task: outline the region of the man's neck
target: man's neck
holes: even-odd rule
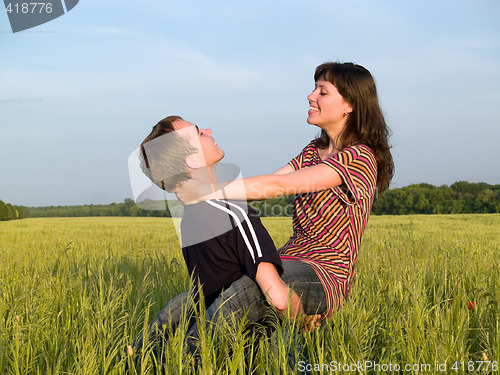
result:
[[[216,174],[216,170],[217,164],[212,164],[212,165],[200,168],[192,171],[191,174],[192,179],[193,179],[201,183],[213,185],[218,182],[218,179]]]

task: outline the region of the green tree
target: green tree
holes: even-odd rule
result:
[[[4,221],[9,219],[7,219],[8,214],[8,210],[6,204],[2,201],[0,199],[0,221]]]

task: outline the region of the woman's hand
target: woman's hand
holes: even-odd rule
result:
[[[211,193],[212,191],[210,184],[201,182],[194,179],[189,179],[176,189],[175,193],[177,197],[182,203],[187,205],[196,203],[202,200],[201,198]]]
[[[194,178],[186,181],[179,187],[175,191],[176,197],[185,204],[193,204],[204,200],[221,199],[236,199],[245,200],[247,195],[245,191],[244,179],[235,180],[230,182],[218,182],[212,183],[200,181]]]

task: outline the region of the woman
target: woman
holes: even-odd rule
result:
[[[304,313],[309,315],[321,314],[324,319],[330,316],[341,306],[342,301],[348,297],[354,274],[354,268],[361,240],[376,192],[381,192],[388,187],[394,171],[394,166],[388,143],[389,131],[379,105],[375,83],[369,71],[357,64],[329,62],[317,67],[314,76],[316,89],[308,96],[309,106],[307,122],[320,128],[322,134],[306,146],[299,155],[273,174],[253,177],[226,184],[219,184],[213,194],[213,187],[193,184],[190,190],[186,189],[178,198],[186,202],[220,198],[257,200],[296,194],[293,217],[294,236],[279,250],[283,262],[284,272],[282,279],[286,285],[292,287],[294,294],[282,296],[289,301],[288,313],[294,316]],[[242,320],[245,315],[248,322],[260,321],[266,313],[267,306],[260,290],[250,279],[244,276],[232,284],[207,310],[207,320],[216,322],[221,315],[232,314]],[[199,334],[196,326],[191,329],[188,344],[195,346]]]

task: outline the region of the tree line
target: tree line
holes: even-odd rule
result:
[[[471,183],[464,181],[460,181],[449,186],[443,185],[438,187],[425,183],[409,185],[409,186],[397,189],[389,189],[378,197],[373,204],[372,213],[380,215],[387,214],[395,215],[416,214],[439,214],[500,213],[500,185],[491,185],[484,183]]]
[[[113,203],[106,205],[92,205],[61,206],[31,207],[28,209],[32,217],[77,217],[100,216],[113,216],[152,217],[171,217],[171,212],[166,204],[166,209],[160,210],[146,209],[138,207],[132,199],[126,198],[123,203]],[[154,202],[146,203],[140,206],[146,206],[149,204],[154,204]]]
[[[500,185],[492,185],[485,183],[472,183],[461,181],[448,186],[444,185],[438,187],[427,183],[414,184],[401,188],[389,189],[375,197],[372,208],[372,214],[379,215],[437,214],[465,214],[500,213]],[[292,216],[294,196],[250,203],[261,216]]]
[[[438,187],[427,183],[415,184],[401,188],[389,189],[375,198],[371,212],[376,215],[439,214],[500,213],[500,185],[492,185],[484,183],[472,183],[461,181],[448,186],[444,185]],[[138,207],[132,199],[125,199],[123,203],[114,203],[106,205],[92,205],[33,207],[14,206],[0,201],[0,220],[6,220],[19,219],[27,217],[72,217],[97,216],[167,217],[179,216],[179,208],[171,203],[167,204],[150,201],[144,202]],[[294,195],[262,201],[252,202],[251,205],[261,217],[284,216],[292,216]],[[162,209],[157,209],[159,205]]]
[[[0,221],[5,221],[25,218],[30,216],[29,210],[23,206],[17,206],[6,203],[0,200]]]

